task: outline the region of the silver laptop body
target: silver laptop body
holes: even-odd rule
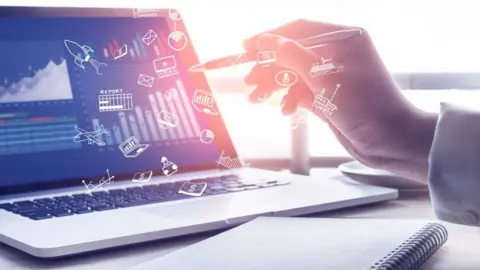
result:
[[[213,104],[210,88],[203,74],[188,74],[188,67],[199,63],[180,15],[171,10],[4,7],[0,7],[0,25],[0,41],[0,58],[16,57],[15,65],[0,67],[0,78],[8,77],[4,85],[0,85],[0,221],[0,241],[36,257],[53,258],[195,233],[232,227],[260,216],[295,216],[388,200],[397,198],[397,190],[342,182],[327,175],[321,179],[250,168],[238,156],[218,110]],[[155,59],[174,55],[179,72],[169,72],[167,77],[156,77]],[[149,145],[142,152],[124,156],[118,146],[133,136],[141,144]],[[179,119],[169,125],[164,124],[174,118],[155,119],[169,113],[177,115]],[[206,130],[216,138],[206,141],[199,136]],[[167,99],[163,96],[167,91],[176,93]],[[49,92],[39,96],[34,94],[36,90]]]

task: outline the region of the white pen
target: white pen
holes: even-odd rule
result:
[[[352,38],[357,36],[361,36],[364,32],[360,29],[352,29],[348,30],[343,30],[331,32],[324,34],[318,35],[296,41],[308,49],[314,49],[336,41],[339,41]],[[209,70],[214,70],[226,67],[238,65],[250,62],[255,62],[258,60],[256,55],[252,55],[247,53],[241,53],[216,59],[194,66],[189,69],[190,72],[203,72]]]

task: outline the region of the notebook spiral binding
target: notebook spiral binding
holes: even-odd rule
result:
[[[368,269],[383,270],[417,270],[444,244],[447,239],[448,235],[446,228],[440,224],[436,223],[429,223],[423,227],[416,233],[382,259],[378,261]]]

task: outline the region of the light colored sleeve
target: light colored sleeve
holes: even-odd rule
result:
[[[480,226],[480,111],[473,110],[446,103],[442,103],[434,138],[429,158],[429,182],[430,194],[437,217],[442,220],[465,225]]]

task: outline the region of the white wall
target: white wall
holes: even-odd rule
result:
[[[296,18],[303,17],[338,23],[360,25],[370,31],[381,54],[392,71],[480,71],[479,61],[480,35],[476,27],[480,24],[478,13],[478,1],[469,0],[445,1],[421,0],[268,0],[141,0],[130,1],[108,0],[0,0],[1,5],[85,6],[122,7],[168,7],[173,5],[182,11],[200,56],[203,60],[241,49],[242,40],[252,34],[275,26]]]

